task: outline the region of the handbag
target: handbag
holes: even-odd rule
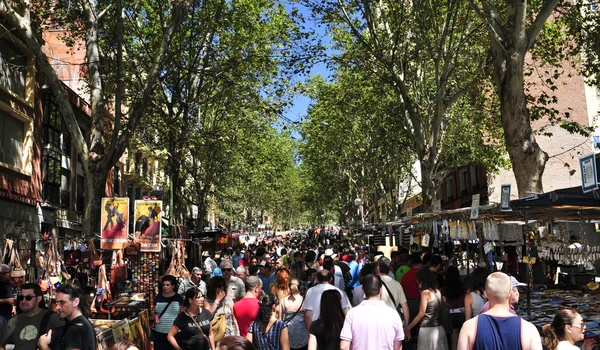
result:
[[[92,262],[93,266],[99,266],[103,264],[102,260],[102,256],[97,252],[95,248],[94,241],[92,240],[90,240],[88,246],[90,248],[88,248],[92,253]]]
[[[80,250],[76,249],[75,242],[70,240],[69,244],[69,248],[68,250],[64,250],[64,261],[65,265],[77,265],[81,262],[82,256],[81,258],[82,253]]]
[[[225,336],[226,331],[227,327],[226,317],[226,313],[224,310],[224,312],[216,316],[212,319],[210,323],[210,327],[212,332],[215,343],[222,341]]]
[[[115,265],[111,266],[111,271],[110,282],[114,284],[125,282],[127,278],[127,265],[123,263],[122,251],[116,251],[116,261]]]
[[[439,306],[438,317],[439,324],[443,327],[447,335],[452,334],[453,330],[453,326],[452,319],[450,314],[448,305],[446,302],[436,296],[436,298],[438,301]]]

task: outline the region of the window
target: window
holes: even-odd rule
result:
[[[594,12],[597,11],[598,7],[598,3],[596,1],[598,0],[592,0],[592,2],[590,4],[590,11]]]
[[[84,210],[85,187],[86,182],[85,181],[85,177],[80,175],[78,175],[76,181],[76,211],[81,212],[85,211]]]
[[[54,152],[49,152],[49,154],[43,157],[43,182],[42,195],[43,199],[57,206],[60,205],[61,197],[61,164],[60,155]]]
[[[71,171],[61,167],[61,208],[70,208],[71,198]]]
[[[12,36],[6,35],[6,31],[0,31],[2,37],[0,40],[2,47],[0,51],[0,86],[16,95],[18,97],[24,100],[27,98],[27,89],[28,55],[22,52]]]
[[[477,166],[472,165],[470,166],[471,170],[471,187],[474,188],[478,188],[479,186],[479,178],[478,180],[479,172]]]
[[[454,181],[453,176],[450,176],[446,181],[446,191],[447,201],[451,201],[454,200],[454,196],[453,181]]]
[[[25,138],[25,122],[22,121],[14,117],[7,113],[0,112],[0,134],[1,138],[0,147],[0,161],[10,166],[19,169],[24,169],[23,157]]]
[[[459,183],[460,189],[460,193],[461,195],[465,195],[468,191],[467,186],[467,170],[465,169],[461,169],[459,173],[459,179],[460,185]]]
[[[22,101],[30,107],[34,107],[35,83],[35,60],[34,56],[24,43],[18,39],[2,25],[0,25],[0,89],[4,90],[14,97]]]

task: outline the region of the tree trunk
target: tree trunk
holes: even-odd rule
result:
[[[423,208],[423,212],[431,212],[433,208],[433,202],[436,198],[437,194],[437,189],[435,184],[433,180],[434,174],[432,174],[433,171],[430,159],[425,158],[420,160],[421,180],[421,189]]]
[[[539,147],[532,130],[527,105],[527,100],[524,90],[524,76],[523,72],[525,51],[505,55],[501,61],[496,60],[495,74],[498,82],[501,107],[501,118],[507,150],[510,158],[516,180],[519,196],[524,197],[529,191],[538,193],[543,191],[542,177],[549,155]]]
[[[82,225],[83,233],[87,235],[100,232],[101,200],[106,195],[105,188],[109,170],[102,170],[99,166],[93,171],[85,172],[86,180],[86,190],[84,200],[84,213]]]

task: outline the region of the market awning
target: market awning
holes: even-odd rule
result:
[[[597,190],[586,193],[585,194],[580,186],[570,188],[560,189],[550,192],[536,195],[511,201],[511,208],[536,207],[574,206],[579,207],[600,207],[600,194]]]

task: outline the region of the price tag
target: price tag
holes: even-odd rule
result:
[[[472,202],[470,216],[471,219],[477,219],[479,214],[479,209],[480,195],[478,194],[476,194],[472,196]]]
[[[492,246],[490,242],[486,242],[488,243],[485,243],[483,249],[484,247],[484,251],[486,255],[487,254],[492,250]]]
[[[421,245],[424,247],[429,247],[430,241],[430,236],[429,234],[425,234],[422,238]]]

